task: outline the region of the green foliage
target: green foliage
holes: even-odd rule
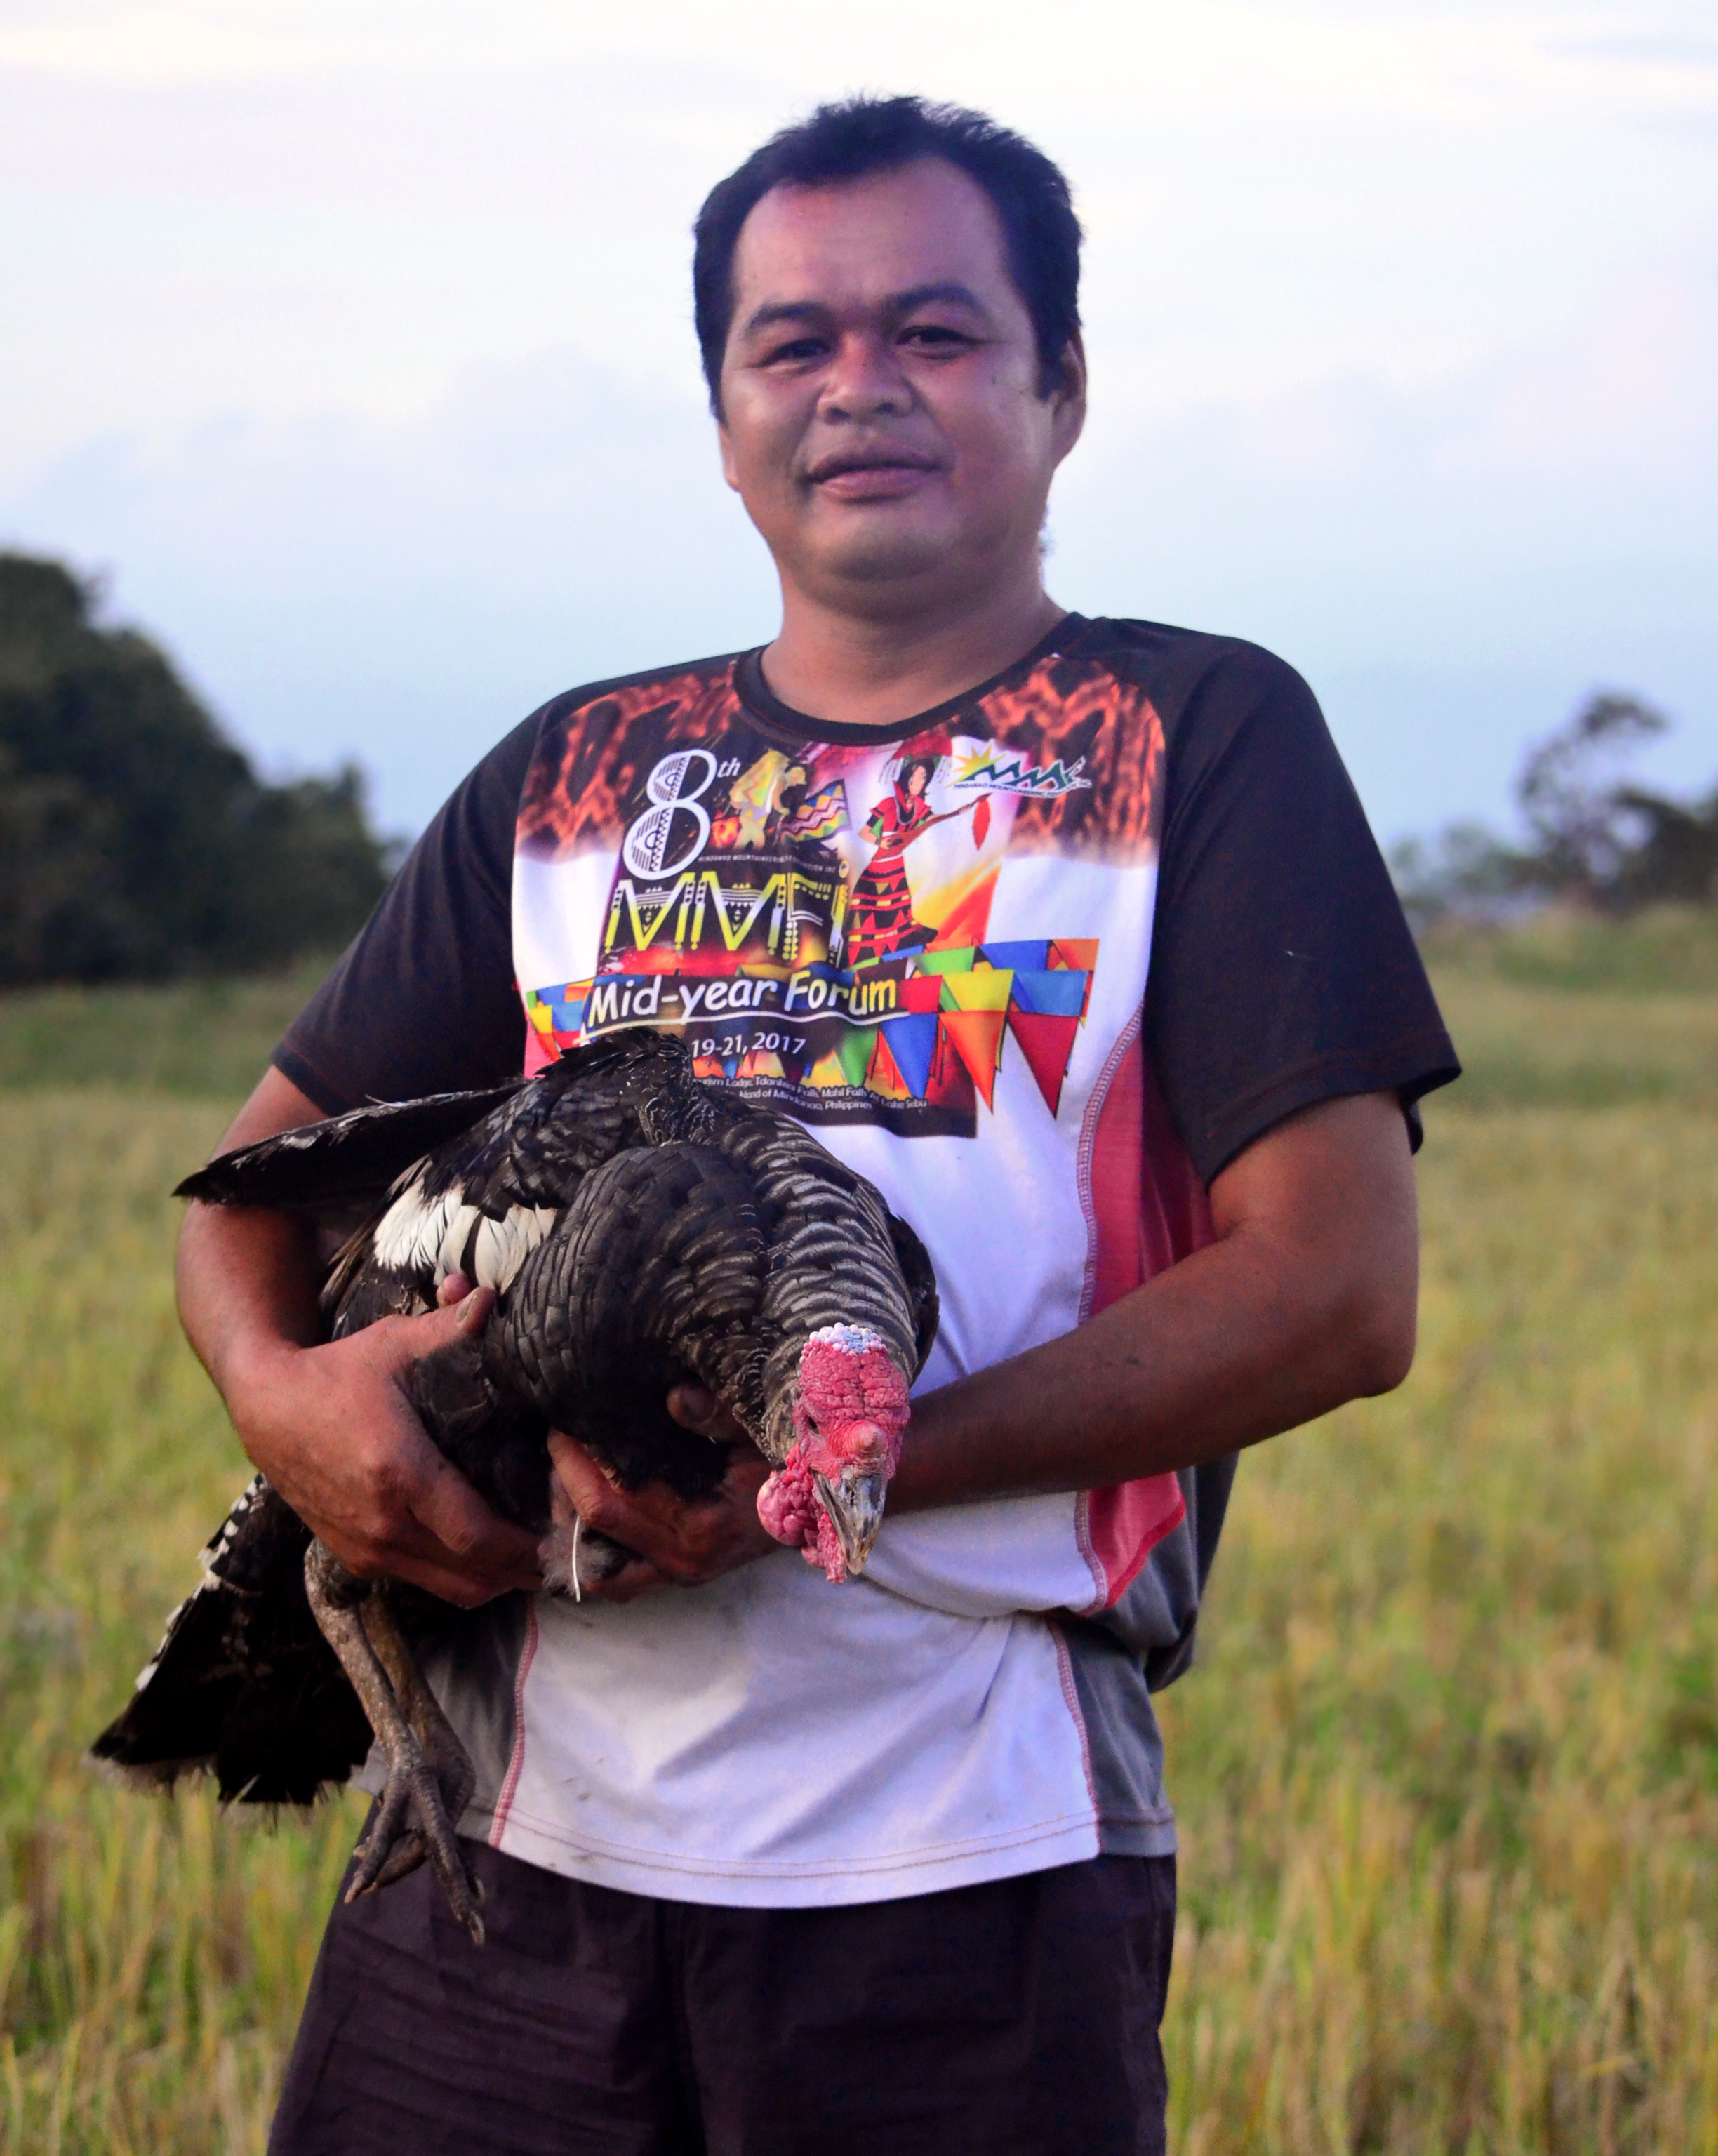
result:
[[[158,649],[134,630],[102,629],[92,619],[91,593],[56,562],[0,553],[0,983],[165,978],[181,973],[252,971],[285,963],[303,951],[335,949],[358,927],[386,884],[386,850],[367,827],[358,770],[273,787],[260,782],[243,752],[224,739]]]
[[[9,2156],[233,2156],[262,2148],[280,2063],[361,1806],[354,1799],[279,1827],[223,1818],[205,1793],[146,1799],[108,1784],[82,1763],[83,1747],[126,1691],[171,1606],[195,1584],[195,1553],[247,1475],[219,1403],[178,1332],[172,1294],[172,1182],[209,1150],[233,1105],[73,1091],[0,1095],[0,1286],[13,1319],[0,1342],[0,2148]]]
[[[1661,909],[1625,921],[1551,911],[1504,932],[1457,924],[1433,932],[1424,942],[1435,988],[1464,1065],[1464,1075],[1452,1094],[1430,1104],[1433,1116],[1468,1113],[1503,1106],[1596,1107],[1663,1101],[1718,1113],[1718,915],[1704,911]]]
[[[1623,918],[1562,908],[1548,909],[1505,928],[1469,921],[1449,922],[1427,933],[1420,947],[1444,990],[1449,983],[1484,978],[1523,987],[1641,998],[1664,994],[1699,998],[1718,993],[1718,913],[1702,907],[1662,906]],[[1697,1012],[1692,1004],[1688,1015],[1697,1024]]]
[[[1408,1388],[1267,1445],[1244,1464],[1208,1609],[1203,1666],[1163,1701],[1171,1779],[1182,1826],[1183,1908],[1169,2027],[1176,2147],[1187,2153],[1647,2151],[1710,2149],[1718,2140],[1718,1641],[1714,1594],[1718,1516],[1718,1117],[1681,1106],[1459,1111],[1453,1098],[1432,1126],[1420,1172],[1426,1238],[1419,1360]]]
[[[1630,826],[1624,788],[1605,776],[1607,767],[1626,759],[1642,742],[1669,731],[1665,716],[1634,697],[1603,693],[1589,700],[1564,728],[1529,751],[1517,782],[1516,798],[1534,841],[1526,860],[1531,879],[1545,890],[1588,905],[1602,905],[1617,891],[1626,870],[1638,881],[1650,875],[1650,865],[1636,860],[1639,841]]]

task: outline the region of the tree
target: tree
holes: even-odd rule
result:
[[[1622,782],[1616,767],[1649,740],[1668,732],[1669,721],[1637,696],[1608,691],[1593,696],[1561,729],[1529,750],[1515,783],[1515,798],[1531,837],[1526,847],[1512,847],[1477,823],[1451,825],[1431,844],[1410,839],[1393,850],[1391,863],[1405,905],[1419,926],[1456,913],[1494,919],[1551,899],[1596,911],[1625,913],[1652,903],[1718,903],[1718,789],[1705,799],[1679,802]]]
[[[278,787],[262,783],[244,753],[225,738],[157,647],[138,632],[97,624],[92,589],[54,561],[0,552],[0,981],[10,984],[57,979],[158,978],[186,973],[244,972],[279,964],[307,950],[332,948],[356,930],[387,884],[387,850],[367,824],[362,776],[356,767]]]
[[[1668,731],[1669,722],[1662,714],[1632,696],[1603,692],[1591,698],[1565,726],[1529,751],[1516,783],[1516,799],[1536,843],[1530,853],[1533,880],[1550,893],[1594,908],[1609,906],[1615,899],[1619,875],[1640,841],[1636,814],[1628,804],[1628,792],[1608,773],[1645,742]]]

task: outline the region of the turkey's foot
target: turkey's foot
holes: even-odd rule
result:
[[[394,1598],[387,1581],[377,1581],[359,1606],[362,1623],[434,1780],[447,1821],[455,1829],[474,1790],[476,1776],[469,1755],[421,1673],[415,1657],[400,1629]],[[384,1836],[381,1815],[367,1840],[352,1891],[362,1892],[387,1886],[416,1869],[430,1855],[422,1830],[414,1824]],[[384,1859],[371,1877],[372,1851]]]
[[[311,1610],[356,1691],[387,1761],[386,1784],[371,1829],[356,1852],[357,1867],[346,1897],[347,1902],[404,1876],[428,1861],[456,1917],[476,1943],[481,1943],[480,1888],[469,1873],[454,1829],[474,1785],[474,1774],[465,1750],[431,1695],[397,1627],[383,1587],[352,1574],[320,1541],[313,1541],[305,1559],[306,1587]]]

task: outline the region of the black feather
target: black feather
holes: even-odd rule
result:
[[[891,1211],[888,1214],[889,1230],[912,1307],[918,1365],[921,1369],[935,1342],[940,1322],[940,1304],[935,1270],[928,1252],[914,1229]]]
[[[330,1205],[343,1208],[386,1191],[400,1174],[433,1150],[470,1128],[476,1120],[519,1090],[523,1080],[483,1091],[442,1094],[406,1103],[378,1103],[277,1135],[220,1157],[180,1183],[172,1195],[208,1204],[250,1205],[315,1214]]]
[[[310,1804],[326,1785],[344,1782],[369,1752],[372,1732],[336,1657],[314,1622],[304,1590],[304,1563],[310,1532],[260,1476],[238,1500],[204,1558],[205,1579],[169,1620],[166,1637],[125,1712],[96,1739],[92,1756],[140,1783],[169,1788],[185,1772],[203,1768],[214,1774],[221,1798],[263,1804]]]

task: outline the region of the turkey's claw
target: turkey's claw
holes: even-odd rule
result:
[[[477,1944],[483,1942],[484,1928],[479,1909],[483,1891],[467,1868],[440,1783],[411,1728],[406,1727],[397,1748],[382,1740],[388,1763],[387,1783],[371,1828],[356,1853],[356,1866],[345,1897],[347,1902],[393,1882],[428,1861],[456,1917]]]

